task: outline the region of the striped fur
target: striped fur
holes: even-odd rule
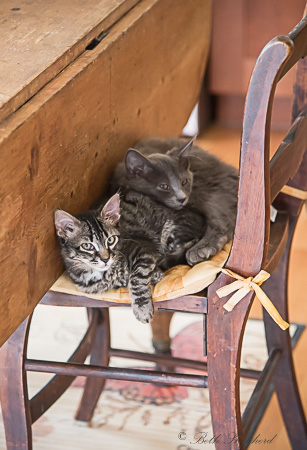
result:
[[[203,218],[191,210],[185,209],[179,211],[171,210],[149,198],[131,191],[121,201],[121,209],[119,203],[119,195],[115,194],[103,207],[80,214],[75,217],[63,211],[55,211],[55,225],[61,246],[63,259],[69,275],[76,286],[82,291],[90,293],[103,292],[128,285],[133,311],[137,319],[144,323],[149,322],[153,315],[153,305],[150,285],[154,285],[164,277],[161,269],[165,269],[178,262],[183,262],[185,253],[203,233],[205,223]]]

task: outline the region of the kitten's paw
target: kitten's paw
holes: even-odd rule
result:
[[[218,250],[215,247],[211,246],[204,246],[203,244],[200,246],[196,245],[190,249],[186,252],[186,257],[188,264],[192,266],[200,262],[202,262],[208,259],[216,254]]]
[[[215,244],[210,243],[210,244],[203,241],[200,241],[186,252],[186,257],[188,264],[192,266],[200,262],[207,260],[218,253],[224,246],[228,240],[226,236],[221,236]]]
[[[157,269],[151,276],[151,283],[153,286],[155,285],[164,278],[164,272],[160,270]]]
[[[154,312],[154,308],[152,302],[149,303],[141,306],[139,306],[135,304],[132,305],[133,312],[135,316],[140,322],[144,323],[148,323],[152,320]]]

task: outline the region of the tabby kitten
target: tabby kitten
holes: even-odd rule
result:
[[[155,244],[155,247],[162,256],[160,266],[165,270],[177,264],[187,264],[185,256],[186,250],[192,247],[201,237],[205,231],[206,223],[205,218],[198,212],[187,206],[179,210],[172,210],[151,198],[133,190],[129,190],[121,200],[121,218],[119,224],[119,228],[120,232],[134,239],[148,239]]]
[[[193,139],[187,142],[181,138],[166,139],[154,138],[140,141],[133,149],[129,149],[124,160],[116,168],[111,185],[111,190],[116,191],[120,188],[123,193],[132,189],[153,198],[171,209],[180,210],[186,205],[193,208],[206,218],[207,224],[204,232],[200,239],[186,253],[186,258],[189,264],[193,265],[214,255],[232,238],[235,226],[238,183],[238,174],[236,169],[193,144]]]
[[[154,285],[164,277],[161,268],[167,268],[172,264],[179,261],[189,247],[195,243],[194,237],[202,235],[205,224],[204,220],[200,215],[190,211],[184,214],[184,221],[180,223],[180,213],[175,211],[168,217],[168,209],[152,200],[132,191],[121,202],[121,211],[119,195],[115,194],[105,205],[95,210],[88,211],[75,217],[64,211],[58,209],[55,213],[55,227],[61,246],[61,252],[68,273],[75,285],[82,291],[89,293],[103,292],[124,286],[128,286],[133,311],[137,319],[144,323],[149,322],[153,315],[153,305],[150,284]],[[184,231],[188,225],[187,218],[194,223],[189,234]]]
[[[151,294],[150,283],[154,284],[163,277],[162,271],[157,267],[160,256],[151,241],[134,241],[121,237],[117,226],[120,218],[120,204],[119,195],[115,194],[101,210],[91,210],[77,216],[73,216],[62,210],[55,211],[55,222],[56,232],[60,240],[62,256],[68,273],[75,285],[82,291],[89,293],[103,292],[128,285],[133,311],[137,319],[144,323],[149,322],[153,315],[153,306]]]

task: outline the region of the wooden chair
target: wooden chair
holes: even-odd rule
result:
[[[28,360],[26,356],[31,316],[23,323],[3,346],[0,352],[0,395],[8,449],[31,448],[31,426],[56,400],[68,387],[77,375],[87,376],[84,392],[76,417],[79,421],[90,421],[106,378],[209,388],[213,430],[214,434],[238,436],[229,443],[228,449],[243,449],[250,442],[254,419],[269,383],[273,381],[292,448],[299,450],[307,447],[307,427],[295,377],[289,331],[282,331],[264,310],[264,320],[269,357],[263,372],[240,369],[241,348],[245,326],[255,293],[252,289],[235,307],[232,312],[227,312],[223,306],[229,297],[219,299],[216,290],[233,282],[233,277],[223,272],[208,289],[207,298],[202,295],[184,297],[155,304],[156,310],[187,311],[199,312],[205,318],[204,343],[207,348],[208,364],[157,354],[150,354],[110,348],[110,338],[108,308],[119,305],[65,294],[47,293],[40,303],[61,306],[84,306],[88,307],[89,327],[78,348],[66,363]],[[242,137],[237,221],[232,249],[226,267],[245,278],[254,277],[263,268],[272,275],[263,287],[283,317],[288,321],[287,294],[288,262],[294,230],[306,196],[307,186],[307,125],[305,100],[307,61],[300,58],[307,56],[307,16],[288,35],[275,38],[266,45],[256,63],[247,94]],[[293,108],[293,127],[269,163],[270,116],[275,88],[278,82],[296,62],[297,66]],[[169,368],[179,366],[204,370],[204,375],[179,374],[169,370],[165,372],[108,367],[109,357],[114,355],[129,358],[152,361]],[[28,399],[26,371],[38,371],[56,373],[55,377],[32,400]],[[239,381],[241,375],[259,380],[241,419],[239,398]],[[272,201],[279,212],[275,223],[270,224],[270,205]],[[216,449],[226,449],[225,444],[216,442]],[[90,353],[90,365],[82,364]]]

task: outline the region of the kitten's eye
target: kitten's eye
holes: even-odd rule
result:
[[[96,249],[95,248],[91,243],[82,243],[80,247],[84,250],[88,251],[92,251]]]
[[[106,245],[109,247],[113,247],[118,241],[118,237],[115,235],[113,236],[111,236],[106,239]]]
[[[182,181],[182,186],[185,186],[187,184],[188,180],[189,179],[186,179]]]
[[[160,184],[159,187],[160,189],[165,190],[169,190],[170,188],[168,184]]]

